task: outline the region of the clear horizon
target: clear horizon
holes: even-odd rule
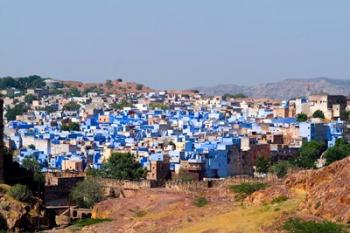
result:
[[[350,59],[350,2],[343,0],[333,2],[317,0],[285,2],[275,0],[257,1],[222,1],[218,2],[201,0],[168,2],[160,1],[102,1],[68,1],[64,0],[57,2],[38,0],[28,1],[0,1],[0,31],[2,39],[0,45],[0,76],[24,76],[35,74],[62,80],[74,80],[86,82],[101,82],[105,80],[121,78],[126,81],[138,82],[157,89],[189,88],[222,84],[253,85],[257,83],[273,82],[293,78],[306,78],[325,77],[337,79],[346,79],[350,77],[350,67],[347,63]]]

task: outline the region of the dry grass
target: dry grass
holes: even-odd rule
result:
[[[181,233],[211,232],[221,233],[222,232],[229,232],[252,233],[258,233],[262,226],[268,226],[272,224],[282,213],[291,212],[297,208],[304,196],[298,194],[296,198],[290,199],[280,203],[264,205],[262,206],[238,206],[229,212],[205,219],[197,223],[185,224],[176,232]],[[276,208],[282,210],[280,211],[276,211]]]

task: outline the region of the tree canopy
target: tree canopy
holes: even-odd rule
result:
[[[324,114],[321,110],[317,110],[313,113],[312,117],[313,115],[313,118],[317,118],[324,119],[325,118]]]
[[[297,113],[296,118],[298,122],[303,122],[307,121],[308,118],[306,114],[302,113],[298,114]]]
[[[63,110],[68,111],[78,111],[80,109],[80,105],[77,103],[73,101],[71,101],[67,103],[63,106]]]
[[[96,203],[102,200],[103,195],[102,192],[102,187],[97,182],[92,179],[85,179],[85,180],[77,184],[73,189],[71,193],[71,197],[74,202],[76,202],[77,205],[82,208],[90,208]]]
[[[76,88],[70,88],[68,92],[67,93],[68,96],[73,97],[81,97],[82,95],[80,90]]]
[[[274,164],[270,167],[270,171],[274,174],[279,178],[281,178],[285,177],[290,169],[294,167],[293,166],[289,161],[280,161]]]
[[[267,173],[269,169],[269,161],[262,156],[260,156],[257,158],[256,165],[256,171],[259,173]]]
[[[37,75],[30,75],[32,76],[24,77],[20,77],[16,78],[10,77],[6,77],[0,78],[0,89],[16,88],[22,90],[34,88],[41,88],[45,86],[45,82],[44,81],[45,79]]]
[[[336,142],[335,146],[332,147],[328,149],[325,153],[326,165],[328,165],[338,160],[340,160],[350,155],[350,144],[346,142],[342,139],[338,139]]]
[[[324,144],[320,142],[315,141],[311,141],[309,142],[304,142],[301,148],[300,147],[300,152],[299,156],[295,159],[295,163],[298,167],[307,168],[315,168],[315,164],[316,160],[320,158],[321,155],[326,148]]]
[[[76,122],[71,122],[68,124],[63,124],[61,128],[61,130],[66,131],[79,131],[80,129],[80,124]]]
[[[132,107],[132,103],[131,103],[125,99],[121,100],[120,102],[112,104],[112,108],[117,110],[121,110],[122,109],[125,107]]]
[[[145,177],[146,172],[137,161],[135,161],[133,156],[129,153],[112,153],[112,154],[106,163],[105,162],[99,170],[93,170],[88,173],[91,175],[97,176],[99,177],[116,179],[123,180],[139,180]]]
[[[16,120],[16,116],[24,114],[28,110],[27,106],[23,103],[20,103],[16,105],[12,108],[9,108],[6,113],[5,117],[6,117],[8,121],[15,120]]]
[[[37,96],[36,96],[32,94],[29,94],[25,96],[25,102],[28,104],[32,104],[33,100],[37,100]]]

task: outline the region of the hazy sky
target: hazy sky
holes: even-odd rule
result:
[[[157,88],[186,88],[198,86],[230,83],[241,84],[248,84],[277,81],[287,78],[305,78],[325,76],[335,78],[350,78],[350,0],[344,0],[254,0],[210,0],[141,0],[137,1],[75,0],[38,1],[34,0],[0,0],[0,76],[21,76],[33,74],[68,80],[95,81],[121,78],[125,80],[139,82]]]

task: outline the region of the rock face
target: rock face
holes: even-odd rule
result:
[[[293,190],[301,190],[306,192],[306,197],[299,209],[301,212],[328,220],[346,223],[350,223],[350,157],[340,160],[328,166],[317,170],[312,170],[300,171],[288,176],[282,185],[273,186],[265,190],[256,192],[247,198],[246,201],[253,204],[260,204],[265,202],[269,202],[275,197],[283,195],[288,196],[293,195]]]
[[[318,170],[312,171],[305,171],[288,177],[285,183],[288,188],[296,188],[305,190],[308,194],[306,200],[300,209],[306,210],[313,215],[334,221],[340,221],[346,223],[350,223],[350,157],[340,160],[328,166]]]
[[[270,203],[274,200],[273,199],[283,196],[288,197],[291,195],[289,191],[285,185],[276,185],[260,191],[254,193],[246,198],[245,201],[246,202],[255,205],[260,205],[266,203]]]
[[[16,200],[6,195],[6,191],[9,187],[6,185],[1,185],[0,188],[0,230],[4,229],[10,231],[20,232],[26,230],[33,230],[34,223],[35,219],[37,220],[43,218],[45,213],[42,204],[40,200],[35,200],[31,203],[24,203]]]

